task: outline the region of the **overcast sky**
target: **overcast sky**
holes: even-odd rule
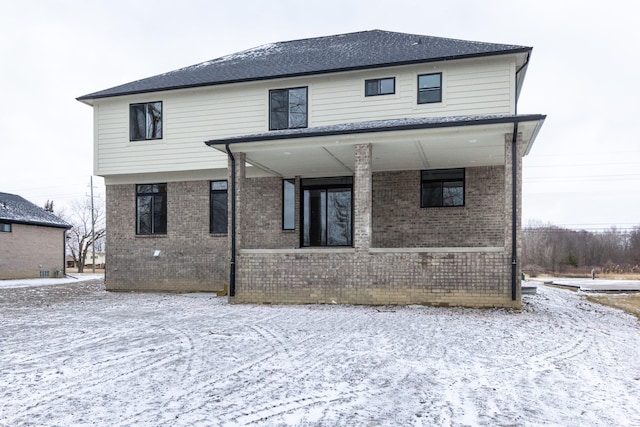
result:
[[[0,191],[18,194],[41,206],[50,199],[60,208],[88,194],[92,165],[92,108],[75,100],[79,96],[204,61],[266,43],[374,29],[534,47],[517,112],[547,114],[547,119],[529,155],[524,159],[523,224],[536,220],[573,228],[602,229],[615,225],[624,229],[640,224],[640,147],[635,127],[640,117],[640,47],[640,32],[634,2],[614,0],[603,2],[567,1],[463,1],[295,0],[275,1],[253,0],[218,1],[118,0],[0,0]],[[104,194],[103,180],[95,177],[96,194]]]

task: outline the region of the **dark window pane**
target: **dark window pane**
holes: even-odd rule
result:
[[[378,88],[379,88],[377,80],[369,80],[365,81],[365,95],[368,96],[373,96],[378,94],[379,93]]]
[[[289,128],[303,128],[307,126],[307,88],[289,89]]]
[[[428,170],[422,171],[422,179],[425,180],[464,180],[464,169],[441,169],[439,170]]]
[[[227,191],[218,191],[211,194],[211,233],[219,233],[223,234],[228,232],[228,228]]]
[[[146,118],[144,104],[135,104],[130,106],[130,140],[141,140],[145,138]]]
[[[153,234],[165,234],[167,230],[167,211],[166,200],[164,195],[154,195],[153,198],[153,207],[154,211],[153,220]]]
[[[435,207],[442,206],[442,184],[439,182],[430,183],[426,182],[422,184],[422,200],[423,206],[428,207]]]
[[[441,92],[438,88],[437,90],[428,90],[419,92],[418,104],[419,103],[431,103],[440,102],[441,100]]]
[[[162,138],[162,102],[155,102],[146,104],[147,109],[146,122],[146,139],[158,139]]]
[[[323,190],[304,190],[304,234],[303,238],[304,246],[326,246],[326,192]]]
[[[152,234],[152,216],[151,214],[152,210],[153,196],[139,196],[137,199],[137,234]]]
[[[283,223],[282,227],[286,230],[291,230],[295,229],[295,180],[291,179],[284,179],[283,182]]]
[[[286,129],[288,124],[288,90],[274,90],[270,92],[270,130]]]
[[[328,190],[327,197],[328,206],[327,207],[327,245],[332,246],[342,246],[351,245],[351,190],[338,189],[340,190]]]

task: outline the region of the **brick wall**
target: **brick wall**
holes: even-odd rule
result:
[[[160,291],[164,290],[184,292],[197,291],[223,291],[228,281],[228,238],[227,234],[215,235],[209,234],[209,202],[210,198],[209,181],[190,181],[186,182],[169,182],[167,190],[167,206],[168,214],[166,235],[136,236],[135,212],[136,200],[135,185],[106,185],[107,211],[107,273],[106,286],[108,290]],[[160,256],[154,257],[155,250],[160,250]]]
[[[409,247],[487,247],[504,245],[505,193],[505,168],[501,166],[465,168],[465,207],[420,208],[421,175],[419,171],[384,172],[373,174],[373,246],[390,248]]]
[[[399,252],[370,253],[339,250],[335,252],[315,250],[311,254],[303,251],[284,253],[240,253],[238,260],[238,287],[233,302],[243,303],[314,303],[381,304],[421,304],[451,306],[490,307],[519,307],[520,301],[511,301],[509,269],[510,264],[509,255],[503,251],[493,252],[472,252],[450,253],[424,252],[405,253]]]
[[[40,278],[40,271],[48,271],[49,277],[54,278],[56,270],[64,271],[64,229],[51,227],[45,227],[33,225],[11,224],[12,232],[0,232],[0,279]]]

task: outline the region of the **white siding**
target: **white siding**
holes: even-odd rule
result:
[[[513,113],[515,109],[515,58],[510,56],[503,57],[455,61],[284,79],[206,87],[96,100],[94,104],[95,157],[94,168],[97,175],[107,176],[111,175],[206,170],[225,168],[227,164],[226,155],[204,145],[204,141],[229,136],[268,132],[268,89],[309,86],[309,127],[351,122],[394,118],[497,114]],[[163,101],[163,140],[129,142],[129,103]],[[441,103],[417,105],[417,75],[442,72],[443,98]],[[370,97],[364,97],[364,79],[396,77],[396,94]]]

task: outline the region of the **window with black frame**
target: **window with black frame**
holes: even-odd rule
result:
[[[464,198],[465,188],[465,169],[442,169],[438,170],[423,170],[421,174],[421,207],[449,207],[464,206],[465,202]]]
[[[295,179],[283,179],[283,202],[282,225],[283,230],[295,230]]]
[[[228,233],[228,185],[226,180],[221,180],[219,181],[211,181],[210,192],[210,233],[215,234],[224,234]]]
[[[302,200],[302,247],[325,246],[352,246],[352,197],[353,181],[352,177],[337,177],[335,178],[318,178],[301,180]]]
[[[417,104],[436,103],[442,102],[442,73],[434,73],[430,74],[418,75],[418,89]]]
[[[162,102],[159,101],[155,102],[130,104],[130,141],[162,139]]]
[[[365,80],[365,96],[374,96],[391,94],[395,94],[395,80],[394,76],[389,78],[385,78]]]
[[[167,184],[140,184],[136,186],[136,233],[140,235],[167,234]]]
[[[269,130],[277,130],[299,128],[307,128],[307,87],[297,87],[299,88],[278,89],[269,91]]]

